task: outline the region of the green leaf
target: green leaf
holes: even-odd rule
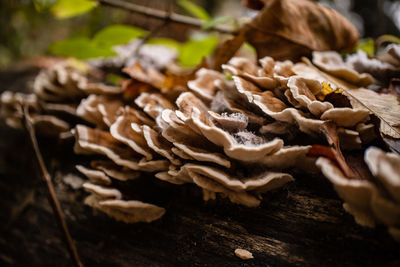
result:
[[[92,42],[89,38],[82,37],[80,38],[73,38],[57,42],[50,45],[49,50],[52,54],[65,57],[74,57],[78,59],[87,59],[94,58],[115,56],[117,54],[110,48],[106,48],[97,46],[96,44]]]
[[[33,2],[35,9],[39,12],[43,12],[48,10],[57,0],[34,0]]]
[[[180,47],[181,49],[181,44],[173,39],[167,38],[153,38],[149,40],[145,43],[147,44],[162,45],[170,47],[179,51]]]
[[[83,14],[88,12],[98,5],[98,1],[86,0],[58,0],[51,8],[51,13],[56,17],[60,19],[64,19],[72,17]]]
[[[106,82],[110,83],[114,85],[119,86],[121,81],[125,79],[126,79],[126,78],[120,75],[112,73],[108,73],[110,74],[107,74],[105,78],[106,78]]]
[[[250,44],[247,42],[246,41],[243,45],[243,48],[249,51],[251,54],[256,55],[257,55],[256,49]]]
[[[218,39],[214,36],[210,36],[200,40],[192,40],[188,41],[184,44],[182,46],[179,52],[178,61],[182,66],[188,67],[192,67],[197,65],[201,62],[202,58],[211,55],[215,49],[218,43]]]
[[[360,50],[364,51],[367,55],[371,57],[374,56],[375,52],[375,43],[373,39],[372,38],[369,38],[365,39],[361,39],[358,43],[355,49],[355,51]]]
[[[386,34],[381,36],[376,40],[376,43],[378,47],[384,43],[393,43],[400,44],[400,38],[392,35]]]
[[[216,26],[220,24],[222,24],[230,21],[234,19],[230,17],[215,17],[217,18],[213,18],[203,24],[202,27],[203,30],[208,30],[215,27]]]
[[[98,45],[104,47],[112,47],[112,46],[125,44],[133,39],[142,37],[147,35],[149,33],[142,29],[136,27],[125,25],[115,24],[117,25],[112,25],[105,28],[100,31],[94,36],[93,41]]]
[[[205,21],[209,21],[211,18],[209,14],[208,14],[206,10],[194,3],[188,0],[180,0],[177,2],[179,6],[180,6],[186,11],[193,16]]]

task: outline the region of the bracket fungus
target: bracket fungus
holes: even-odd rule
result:
[[[320,170],[334,186],[339,195],[344,201],[344,208],[353,215],[359,224],[371,226],[380,223],[386,225],[393,236],[400,241],[400,156],[374,148],[366,149],[365,159],[371,179],[365,179],[347,165],[344,151],[363,149],[378,136],[372,114],[389,123],[389,128],[398,133],[399,120],[398,115],[399,105],[395,96],[383,95],[361,87],[382,77],[366,67],[360,67],[354,57],[344,62],[336,52],[313,52],[313,61],[322,71],[313,66],[311,62],[297,63],[276,60],[267,56],[257,62],[248,58],[234,57],[221,68],[232,76],[232,80],[220,72],[199,66],[189,75],[175,77],[180,83],[164,88],[169,72],[148,64],[143,67],[139,61],[122,70],[133,78],[127,81],[132,85],[147,85],[126,98],[128,87],[111,86],[102,81],[103,71],[92,67],[83,72],[63,62],[49,69],[41,71],[35,80],[33,94],[5,92],[1,95],[1,114],[9,126],[21,128],[23,119],[22,105],[28,106],[33,123],[41,132],[64,136],[72,132],[75,138],[74,151],[91,159],[90,166],[76,165],[77,170],[89,179],[83,186],[90,193],[85,203],[123,222],[150,222],[163,216],[165,209],[157,206],[128,198],[129,183],[152,177],[175,185],[190,184],[202,190],[204,200],[227,198],[232,202],[250,207],[260,206],[263,192],[279,188],[294,180],[296,171],[312,173]],[[383,58],[377,58],[382,69],[398,70],[400,59],[399,46],[389,46]],[[311,36],[301,37],[295,46],[308,50],[325,50],[327,43],[314,41],[307,46],[304,42],[315,33],[313,27],[307,27]],[[277,1],[259,1],[265,7],[257,17],[265,16],[280,5]],[[292,14],[298,5],[293,1],[281,1],[290,8],[281,14]],[[308,8],[298,13],[311,12],[309,8],[315,8],[314,3],[302,0],[300,5]],[[390,114],[384,114],[383,106],[390,102]],[[343,40],[335,40],[334,47],[346,46]],[[353,28],[344,28],[345,33],[354,38]],[[336,17],[336,13],[329,13],[328,22]],[[284,31],[274,38],[288,37]],[[327,141],[332,147],[321,148]],[[258,18],[248,27],[254,27],[258,22]],[[258,44],[256,49],[265,52]],[[364,69],[373,75],[362,73]],[[372,105],[370,98],[377,101]],[[302,25],[289,25],[297,28]],[[328,124],[333,127],[329,132]]]
[[[345,176],[343,172],[331,161],[325,158],[319,158],[316,163],[323,173],[333,184],[340,197],[344,200],[344,209],[354,216],[356,222],[364,226],[374,227],[376,223],[381,223],[387,226],[390,234],[397,240],[400,241],[398,234],[400,222],[400,202],[399,195],[400,173],[399,169],[400,159],[399,155],[392,153],[387,153],[375,147],[371,147],[366,150],[364,158],[372,175],[370,180],[359,176],[354,179]]]

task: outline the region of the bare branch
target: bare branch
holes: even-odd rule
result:
[[[197,28],[201,28],[204,23],[202,20],[187,16],[182,15],[172,12],[170,13],[166,11],[155,9],[120,0],[98,0],[99,3],[109,6],[130,11],[136,13],[148,16],[149,17],[165,20]],[[218,25],[209,30],[214,30],[223,33],[234,35],[238,33],[227,27],[222,26],[224,25]]]
[[[167,1],[167,13],[166,11],[167,16],[161,24],[154,29],[147,35],[144,38],[140,39],[139,44],[136,48],[133,54],[136,55],[138,54],[140,50],[144,43],[145,43],[162,29],[166,26],[167,26],[170,21],[170,18],[172,10],[172,6],[171,6],[169,1]]]
[[[52,207],[54,215],[55,215],[58,223],[63,233],[64,237],[66,243],[72,259],[73,258],[75,265],[79,267],[84,267],[79,257],[78,252],[76,248],[67,226],[62,209],[58,200],[55,193],[54,187],[52,183],[51,177],[46,167],[38,145],[34,128],[29,113],[28,106],[24,106],[20,108],[22,108],[24,113],[25,125],[30,137],[31,142],[36,156],[41,170],[43,175],[43,178],[46,183],[48,189],[49,195],[49,201]]]

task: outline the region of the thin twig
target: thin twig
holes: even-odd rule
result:
[[[64,215],[59,202],[56,196],[53,184],[49,173],[46,167],[38,145],[34,128],[29,113],[29,109],[26,105],[22,107],[25,121],[25,125],[30,137],[31,142],[36,156],[41,170],[43,175],[43,178],[46,183],[49,194],[49,201],[52,207],[54,215],[55,215],[58,223],[63,233],[71,258],[73,258],[75,265],[79,267],[84,267],[79,257],[78,252],[76,248],[73,240],[68,229],[68,227],[65,220]]]
[[[170,21],[171,8],[168,9],[167,15],[162,24],[159,25],[154,29],[147,35],[138,42],[140,42],[134,51],[133,54],[136,55],[138,54],[142,46],[151,38],[167,25]]]
[[[128,2],[120,0],[98,0],[99,3],[109,6],[121,9],[140,14],[150,17],[159,19],[164,20],[168,20],[172,22],[198,28],[201,28],[204,23],[202,20],[187,16],[182,15],[172,12],[170,13],[166,11],[156,9],[143,6]],[[214,30],[221,33],[232,34],[234,35],[238,33],[228,27],[224,27],[223,25],[218,25],[209,30]]]

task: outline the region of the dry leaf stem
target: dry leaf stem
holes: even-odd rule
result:
[[[22,107],[25,121],[25,126],[29,134],[32,145],[39,164],[41,170],[43,175],[43,178],[46,183],[49,194],[49,201],[52,207],[54,215],[55,215],[58,223],[63,233],[64,238],[71,256],[73,258],[75,265],[79,267],[83,267],[83,265],[78,254],[76,247],[68,229],[61,206],[57,198],[51,178],[51,177],[46,167],[38,145],[34,128],[29,114],[28,106]]]
[[[167,1],[167,9],[166,16],[162,24],[159,25],[148,34],[148,35],[141,39],[139,44],[133,53],[135,55],[137,55],[139,53],[140,49],[145,43],[162,29],[166,26],[168,25],[171,20],[172,7],[169,1]]]
[[[100,4],[117,8],[144,15],[150,17],[164,20],[168,20],[172,22],[181,24],[193,27],[199,28],[205,23],[202,20],[182,15],[172,12],[171,13],[166,11],[156,9],[143,6],[132,3],[119,0],[97,0]],[[236,34],[236,32],[229,28],[221,25],[217,25],[211,29],[217,31],[221,33],[232,34]]]

